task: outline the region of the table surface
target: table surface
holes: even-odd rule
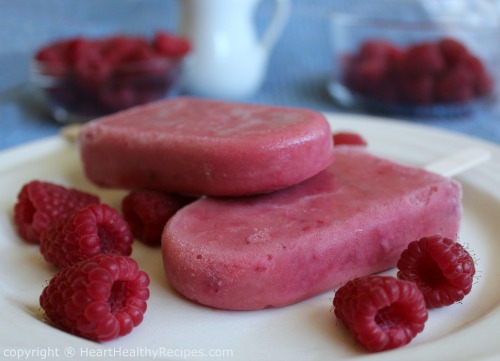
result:
[[[62,125],[53,120],[44,105],[34,94],[29,82],[29,61],[36,49],[56,38],[80,34],[95,35],[123,32],[150,35],[160,28],[175,32],[179,25],[179,11],[177,2],[173,0],[150,0],[146,2],[135,0],[109,0],[105,1],[67,0],[0,0],[0,103],[0,151],[5,149],[58,133]],[[351,0],[292,0],[291,13],[284,32],[277,43],[270,57],[266,78],[259,92],[253,96],[242,100],[246,102],[308,108],[324,112],[358,112],[339,107],[331,98],[327,90],[332,65],[331,42],[329,31],[329,15]],[[498,107],[492,107],[461,118],[436,119],[398,118],[400,122],[417,123],[463,133],[495,143],[500,143],[500,112]],[[257,29],[261,30],[269,20],[273,10],[272,2],[266,1],[259,6],[256,16]]]

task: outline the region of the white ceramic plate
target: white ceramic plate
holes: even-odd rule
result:
[[[129,335],[104,344],[98,344],[68,334],[50,326],[44,321],[38,300],[41,291],[54,272],[53,268],[46,264],[35,246],[26,244],[18,238],[12,224],[12,208],[22,184],[34,179],[46,180],[100,194],[102,200],[118,208],[124,192],[99,190],[84,180],[75,146],[55,137],[12,149],[0,154],[0,359],[28,358],[33,359],[72,357],[76,359],[109,359],[153,357],[175,360],[227,359],[232,360],[398,360],[500,360],[500,345],[497,341],[500,330],[500,263],[497,259],[500,253],[500,147],[475,139],[409,123],[351,115],[330,115],[332,130],[349,130],[358,132],[366,138],[373,152],[408,164],[423,165],[469,146],[485,148],[491,152],[492,160],[456,177],[464,187],[464,217],[459,239],[472,250],[477,261],[478,277],[471,293],[462,303],[445,308],[431,311],[425,330],[407,346],[389,352],[369,354],[355,344],[350,335],[336,323],[331,308],[333,290],[298,304],[279,309],[243,312],[213,310],[185,301],[170,288],[163,274],[160,250],[135,244],[133,256],[151,277],[151,297],[143,323]]]

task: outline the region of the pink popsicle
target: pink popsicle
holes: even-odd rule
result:
[[[318,173],[331,163],[333,150],[329,124],[321,113],[300,109],[233,103],[192,98],[176,98],[135,108],[103,118],[85,125],[80,132],[80,149],[85,173],[90,180],[101,186],[120,188],[145,188],[177,193],[228,196],[269,192],[298,183]]]
[[[421,169],[401,165],[372,155],[360,147],[340,146],[335,149],[334,161],[326,170],[300,184],[271,194],[235,199],[201,199],[184,208],[172,218],[163,231],[162,246],[165,272],[172,287],[190,300],[216,308],[236,310],[251,310],[289,305],[325,291],[331,291],[340,284],[356,276],[366,275],[394,267],[402,251],[408,243],[420,237],[439,234],[456,239],[461,217],[461,185],[455,181]]]

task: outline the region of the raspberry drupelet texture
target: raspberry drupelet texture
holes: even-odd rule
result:
[[[14,222],[17,228],[19,235],[25,240],[31,243],[39,243],[40,239],[40,235],[50,227],[52,223],[67,216],[72,211],[90,204],[99,204],[99,198],[93,195],[74,189],[69,189],[53,183],[35,180],[24,185],[18,195],[18,200],[14,207]]]
[[[129,333],[142,322],[149,296],[149,278],[147,274],[139,269],[137,263],[129,257],[107,254],[101,254],[75,264],[68,268],[59,271],[51,280],[40,296],[40,304],[49,320],[62,329],[76,335],[92,340],[102,342],[111,340]]]
[[[137,189],[130,192],[122,201],[122,209],[125,220],[128,222],[135,237],[140,241],[149,246],[160,246],[161,242],[161,235],[164,227],[168,220],[181,208],[197,198],[167,193],[159,191],[141,189]]]
[[[53,224],[47,231],[42,234],[40,242],[40,250],[45,259],[59,268],[64,268],[80,261],[102,253],[106,254],[110,253],[129,257],[132,251],[133,236],[129,226],[119,212],[105,204],[93,204],[77,210],[67,217]]]
[[[436,308],[449,305],[461,300],[471,291],[475,270],[474,260],[461,244],[453,240],[436,235],[411,242],[403,253],[397,264],[398,271],[397,278],[415,283],[419,287],[423,294],[428,308]]]
[[[410,342],[417,334],[423,330],[428,314],[422,294],[415,284],[388,276],[367,276],[353,279],[337,290],[333,302],[335,316],[342,321],[358,342],[371,352],[376,352],[400,347]]]

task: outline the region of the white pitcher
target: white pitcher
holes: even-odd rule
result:
[[[184,87],[192,94],[211,97],[235,99],[247,97],[256,92],[261,85],[265,76],[269,55],[283,29],[288,17],[290,4],[288,0],[275,0],[275,14],[262,38],[258,40],[253,22],[255,10],[261,0],[178,0],[181,11],[181,33],[192,41],[192,51],[185,61],[183,72]]]

